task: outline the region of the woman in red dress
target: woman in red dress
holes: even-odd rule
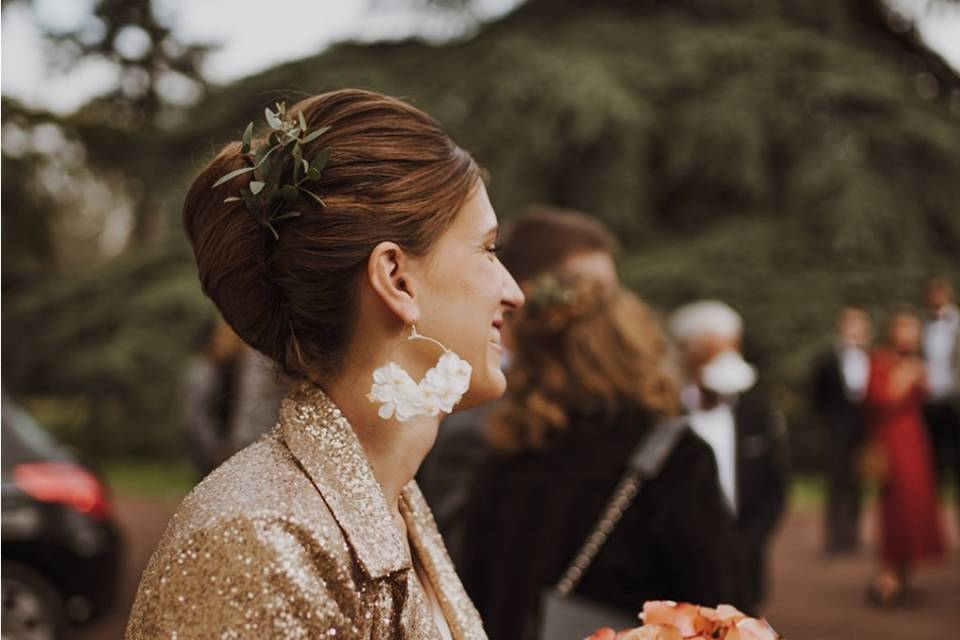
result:
[[[919,317],[911,311],[899,311],[891,318],[886,344],[872,354],[866,402],[870,440],[883,461],[884,468],[880,515],[881,544],[880,548],[881,570],[871,583],[869,592],[872,602],[883,605],[904,604],[913,599],[907,585],[910,574],[917,562],[942,557],[944,548],[933,469],[931,446],[923,423],[922,410],[925,381],[924,365],[919,355],[921,328]]]

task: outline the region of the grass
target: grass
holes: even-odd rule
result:
[[[103,464],[102,471],[108,484],[115,493],[129,494],[150,497],[181,497],[190,491],[199,480],[191,467],[185,462],[118,460]],[[822,475],[811,473],[794,474],[790,488],[790,501],[796,507],[802,509],[817,509],[822,507],[825,499],[825,480]],[[953,500],[954,488],[944,486],[941,495],[941,500],[947,501]],[[875,499],[875,490],[869,489],[865,493],[867,501]]]
[[[794,474],[791,481],[790,492],[790,500],[792,505],[801,509],[818,509],[823,507],[826,499],[826,480],[823,475],[811,473]],[[956,499],[956,487],[946,479],[939,487],[938,495],[941,503],[946,504],[952,504]],[[879,498],[879,487],[867,483],[863,489],[864,504],[869,507]]]
[[[173,497],[181,496],[189,492],[198,481],[194,470],[185,462],[117,460],[105,463],[102,467],[102,471],[113,492],[154,497],[168,496]],[[822,476],[815,474],[799,474],[793,477],[791,485],[791,501],[800,508],[815,508],[823,504],[825,487]]]
[[[825,482],[822,475],[812,474],[796,474],[792,479],[790,489],[790,500],[791,504],[800,509],[807,509],[818,508],[824,503],[825,487]]]
[[[169,497],[174,498],[183,496],[192,489],[198,480],[194,471],[188,464],[179,462],[120,460],[102,464],[102,471],[109,486],[114,493],[131,494],[156,498]]]

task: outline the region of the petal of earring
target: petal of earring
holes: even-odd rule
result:
[[[413,340],[425,340],[440,346],[444,352],[433,367],[429,369],[418,384],[397,362],[391,361],[373,371],[373,383],[367,399],[381,404],[377,415],[386,421],[395,416],[398,422],[406,422],[418,416],[434,417],[442,411],[449,414],[469,388],[472,369],[468,363],[438,341],[419,334],[413,326],[411,334],[405,342]]]

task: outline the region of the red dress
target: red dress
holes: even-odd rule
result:
[[[931,447],[922,416],[923,391],[918,385],[897,402],[890,397],[890,375],[896,363],[896,355],[883,349],[872,354],[869,381],[866,398],[868,426],[871,439],[882,444],[887,459],[887,472],[881,498],[880,521],[882,559],[893,566],[907,568],[920,560],[940,557],[945,552],[933,468]]]

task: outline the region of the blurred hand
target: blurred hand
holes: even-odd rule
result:
[[[902,360],[896,365],[891,373],[890,384],[892,393],[895,397],[899,398],[904,396],[918,386],[923,386],[925,383],[925,365],[921,359],[914,357],[910,357]]]

